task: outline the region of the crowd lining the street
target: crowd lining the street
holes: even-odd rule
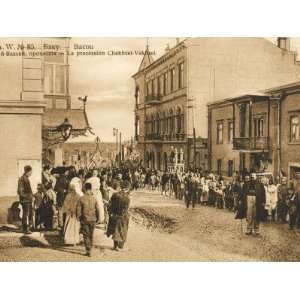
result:
[[[287,177],[278,178],[258,176],[254,173],[244,173],[242,177],[236,172],[231,180],[226,180],[221,176],[199,170],[181,173],[177,172],[164,172],[141,168],[130,169],[125,167],[116,167],[93,169],[77,169],[73,166],[52,168],[45,166],[42,173],[42,181],[37,187],[37,192],[33,194],[29,179],[33,169],[28,165],[24,169],[24,175],[19,179],[18,191],[22,212],[22,225],[24,233],[30,234],[32,230],[49,230],[58,229],[63,237],[65,244],[75,245],[80,242],[80,233],[82,233],[87,255],[90,256],[93,243],[93,237],[95,226],[102,223],[102,228],[106,230],[106,236],[112,236],[114,243],[114,251],[123,249],[127,237],[129,218],[130,190],[144,189],[160,193],[164,197],[172,197],[184,202],[187,209],[191,206],[194,210],[196,205],[204,205],[232,211],[236,219],[247,219],[247,229],[246,234],[259,234],[259,223],[267,221],[271,222],[288,223],[290,229],[300,228],[300,195],[296,186],[288,186]]]

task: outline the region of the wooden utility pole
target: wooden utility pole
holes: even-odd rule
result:
[[[119,144],[120,142],[119,147],[119,166],[121,166],[122,158],[122,134],[120,131],[119,136]]]

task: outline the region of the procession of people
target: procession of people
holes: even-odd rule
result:
[[[235,173],[230,179],[201,170],[192,170],[184,172],[165,172],[139,167],[134,168],[118,167],[83,169],[76,170],[74,166],[65,166],[54,168],[44,167],[42,175],[42,182],[37,185],[37,192],[33,195],[30,179],[32,172],[31,166],[25,166],[23,175],[18,181],[18,191],[20,203],[22,207],[22,229],[25,234],[29,234],[34,230],[58,230],[66,245],[76,245],[80,243],[80,234],[82,234],[87,256],[91,256],[91,250],[93,246],[93,237],[96,225],[99,224],[107,236],[113,239],[113,250],[122,251],[127,238],[129,220],[130,190],[143,189],[159,193],[162,200],[166,197],[172,197],[181,201],[187,209],[193,209],[197,206],[208,206],[231,211],[235,219],[246,219],[247,225],[245,233],[249,235],[260,235],[260,222],[268,222],[289,223],[289,229],[300,228],[300,195],[296,187],[288,184],[286,177],[259,176],[254,172]]]
[[[32,166],[24,166],[24,174],[20,178],[18,184],[18,191],[19,199],[22,209],[22,229],[25,234],[30,234],[34,231],[47,231],[58,230],[63,240],[65,245],[78,245],[80,242],[80,234],[82,234],[87,257],[92,255],[94,230],[97,225],[104,230],[107,237],[111,236],[114,243],[112,249],[116,251],[124,250],[124,245],[127,239],[127,235],[129,222],[129,211],[131,183],[130,178],[125,170],[113,169],[107,169],[103,170],[97,169],[87,170],[81,169],[77,171],[74,166],[52,168],[44,166],[42,176],[42,183],[38,184],[36,193],[34,193],[30,181],[32,170]]]

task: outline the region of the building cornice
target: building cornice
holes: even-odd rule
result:
[[[0,101],[0,114],[37,114],[41,115],[43,114],[45,110],[46,104],[45,102],[37,101]]]

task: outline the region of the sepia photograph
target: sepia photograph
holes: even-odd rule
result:
[[[2,37],[0,41],[0,171],[0,262],[76,262],[80,261],[117,262],[295,262],[300,260],[300,45],[300,38],[293,37],[87,37]]]

